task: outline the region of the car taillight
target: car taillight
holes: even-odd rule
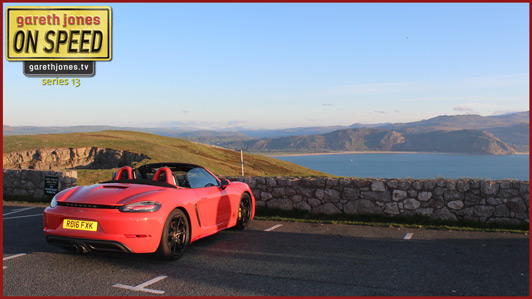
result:
[[[158,210],[161,206],[161,204],[157,202],[151,201],[141,201],[143,202],[139,202],[133,203],[119,207],[119,211],[124,212],[154,212]]]

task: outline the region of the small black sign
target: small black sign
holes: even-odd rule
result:
[[[24,75],[29,76],[94,76],[95,68],[95,61],[23,61],[23,69]]]
[[[59,191],[59,177],[45,176],[45,181],[44,190],[45,194],[50,195],[54,195],[58,193]]]

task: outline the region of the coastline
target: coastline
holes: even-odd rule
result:
[[[335,152],[313,153],[276,153],[272,154],[268,153],[258,153],[270,157],[274,157],[297,156],[306,156],[327,155],[351,154],[443,154],[450,155],[455,154],[459,155],[468,153],[457,153],[435,152],[411,151],[346,151],[342,152]],[[519,152],[513,155],[529,155],[529,152]]]

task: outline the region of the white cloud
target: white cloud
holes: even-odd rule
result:
[[[455,106],[453,109],[453,111],[461,112],[465,112],[467,114],[479,114],[476,112],[472,109],[468,107],[462,106]]]
[[[232,121],[227,121],[224,125],[222,122],[221,125],[226,127],[227,128],[241,127],[247,125],[248,123],[247,121],[239,120],[230,120]]]

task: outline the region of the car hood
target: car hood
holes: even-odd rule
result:
[[[136,184],[110,183],[98,184],[86,186],[81,186],[66,190],[58,194],[56,198],[58,202],[91,204],[98,205],[113,205],[117,206],[144,199],[161,192],[168,191],[172,189],[162,187]]]

